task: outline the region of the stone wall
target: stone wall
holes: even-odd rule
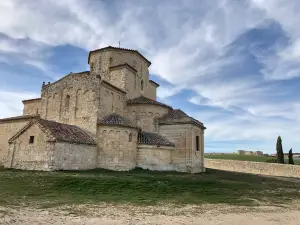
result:
[[[295,177],[299,177],[300,179],[300,166],[298,165],[279,164],[275,163],[269,163],[255,162],[245,161],[229,160],[205,159],[205,167],[214,169],[230,171],[246,173],[258,174],[265,175],[276,176]]]
[[[157,87],[150,82],[149,84],[151,84],[145,89],[144,94],[144,95],[153,100],[156,100],[157,91]]]
[[[138,146],[137,159],[137,166],[144,169],[163,171],[170,171],[174,170],[174,167],[172,163],[172,153],[175,149],[173,147],[169,147],[163,146],[159,147],[154,145],[140,145]]]
[[[126,117],[131,119],[137,126],[141,127],[143,131],[153,132],[157,132],[157,126],[158,126],[155,121],[156,118],[159,118],[167,114],[170,109],[166,107],[157,105],[150,105],[143,104],[139,105],[128,105],[126,109]]]
[[[99,102],[98,94],[101,80],[98,76],[93,76],[88,72],[83,72],[81,73],[71,74],[51,84],[44,86],[42,91],[41,108],[41,118],[68,124],[76,125],[86,130],[95,135],[96,131],[97,117]]]
[[[3,164],[6,159],[8,155],[8,149],[9,147],[8,140],[21,129],[31,120],[27,118],[28,119],[9,120],[5,122],[0,122],[0,166],[3,165]]]
[[[52,170],[52,166],[53,148],[53,143],[47,142],[47,138],[46,134],[42,132],[40,128],[37,124],[34,124],[29,128],[9,145],[9,153],[4,166],[10,168],[22,169],[27,170]],[[34,143],[29,143],[30,136],[34,136]]]
[[[89,61],[91,71],[101,75],[102,79],[107,80],[105,81],[110,82],[110,75],[116,77],[115,72],[111,73],[110,68],[119,65],[126,63],[132,67],[137,71],[135,77],[135,81],[130,83],[134,84],[134,88],[128,88],[128,98],[134,98],[143,95],[147,97],[155,100],[154,97],[156,97],[156,88],[151,85],[149,81],[149,72],[148,68],[149,64],[145,59],[136,53],[132,52],[124,51],[116,49],[109,49],[100,51],[96,52],[93,52],[90,57],[90,63]],[[119,81],[114,79],[113,80],[114,85],[122,89],[124,85],[124,80],[120,79]],[[142,91],[141,84],[143,80],[143,89]]]
[[[114,68],[114,69],[109,71],[109,75],[108,82],[113,85],[123,90],[124,91],[126,91],[126,79],[127,79],[126,75],[126,71],[127,69],[123,67],[119,67],[121,68]]]
[[[105,116],[114,112],[117,113],[122,116],[124,115],[125,105],[126,100],[125,97],[125,93],[121,91],[116,89],[108,84],[104,82],[102,82],[100,88],[100,97],[99,95],[100,100],[100,104],[98,108],[98,118],[100,119]]]
[[[55,143],[54,152],[53,169],[56,170],[85,170],[92,169],[96,168],[96,164],[97,154],[96,147],[95,145],[75,144],[63,142],[57,142],[59,143]]]
[[[40,103],[41,99],[34,99],[30,100],[24,100],[23,103],[24,107],[23,111],[23,115],[38,115],[40,112]]]
[[[113,126],[104,126],[102,125],[98,127],[97,136],[98,137],[97,144],[97,167],[109,169],[114,170],[128,170],[132,169],[136,167],[137,145],[137,140],[138,130],[136,129],[123,127]]]
[[[189,124],[175,124],[171,125],[159,125],[159,134],[166,137],[169,140],[175,144],[175,149],[173,152],[173,161],[174,167],[176,171],[196,173],[205,171],[203,160],[204,156],[204,132],[199,128],[193,125]],[[196,150],[196,136],[199,136],[199,151]]]

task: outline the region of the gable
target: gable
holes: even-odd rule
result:
[[[47,141],[67,142],[70,143],[81,144],[94,145],[96,144],[94,140],[84,131],[80,128],[76,126],[72,125],[64,124],[53,121],[46,120],[42,119],[37,119],[39,120],[34,120],[30,122],[23,128],[18,132],[11,138],[9,139],[9,143],[10,143],[17,139],[29,129],[33,126],[35,127],[39,127],[39,130],[44,133],[47,137]]]
[[[32,136],[34,137],[35,141],[54,141],[53,137],[52,137],[48,134],[39,126],[33,121],[30,122],[13,136],[10,138],[8,142],[11,143],[17,140],[19,140],[26,143],[27,141],[29,144],[29,137]]]

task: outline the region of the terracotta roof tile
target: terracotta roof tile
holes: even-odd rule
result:
[[[109,125],[115,125],[124,127],[137,128],[139,128],[133,124],[130,120],[124,117],[123,117],[116,113],[113,113],[109,115],[104,117],[99,121],[98,120],[98,124]]]
[[[186,113],[179,109],[174,109],[171,111],[163,117],[158,120],[159,124],[177,123],[191,123],[202,128],[202,129],[206,129],[206,128],[203,124],[203,123],[197,120],[192,117],[188,116]]]
[[[148,98],[143,96],[140,96],[140,97],[133,99],[128,100],[127,103],[129,105],[142,104],[146,104],[157,105],[167,107],[171,109],[173,108],[170,106],[159,102]]]
[[[150,145],[167,146],[175,147],[175,144],[169,141],[169,140],[162,136],[156,133],[154,133],[142,131],[142,132],[139,133],[138,142],[140,144]]]
[[[70,142],[70,143],[87,144],[92,144],[92,145],[96,144],[94,140],[83,130],[79,127],[77,126],[60,123],[48,120],[40,119],[38,120],[37,120],[39,124],[50,131],[57,141]]]
[[[53,121],[41,119],[35,119],[37,120],[33,120],[29,123],[15,135],[8,141],[11,142],[14,140],[27,130],[31,125],[36,124],[40,126],[42,130],[48,134],[50,134],[53,139],[53,141],[62,142],[81,144],[95,145],[96,144],[94,140],[83,130],[77,126],[60,123]]]

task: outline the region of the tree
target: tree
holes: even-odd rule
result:
[[[289,164],[295,165],[294,164],[293,155],[292,151],[292,147],[289,152],[288,159],[289,157]]]
[[[280,163],[284,164],[284,156],[282,146],[282,140],[280,136],[278,136],[276,147],[277,153],[277,162]]]

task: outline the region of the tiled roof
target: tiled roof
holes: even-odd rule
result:
[[[147,98],[143,96],[140,96],[140,97],[133,99],[127,101],[128,106],[129,105],[142,104],[146,104],[157,105],[167,107],[171,109],[172,109],[172,107],[167,105],[151,99]]]
[[[18,120],[21,120],[28,119],[26,120],[31,119],[40,118],[40,116],[38,115],[22,115],[24,116],[19,116],[6,118],[0,119],[0,123],[3,122]]]
[[[94,145],[96,144],[94,140],[83,130],[77,126],[60,123],[48,120],[41,119],[37,119],[32,121],[28,124],[8,141],[11,142],[23,133],[31,126],[36,123],[46,134],[51,135],[52,141],[63,142],[82,144]]]
[[[124,127],[137,128],[139,128],[133,124],[130,120],[124,117],[123,117],[116,113],[109,114],[111,115],[106,116],[99,121],[98,120],[98,124],[109,125],[115,125]]]
[[[179,109],[175,109],[171,111],[166,115],[161,119],[178,119],[185,118],[189,117],[186,113]]]
[[[162,136],[156,133],[154,133],[142,131],[142,132],[139,133],[138,142],[140,144],[150,145],[167,146],[175,147],[175,144],[169,141],[169,140]]]
[[[151,63],[147,58],[145,58],[139,51],[132,49],[122,48],[110,46],[108,46],[106,47],[94,50],[89,52],[88,61],[89,64],[90,58],[91,53],[94,53],[95,52],[104,50],[109,49],[121,50],[126,51],[137,53],[139,55],[147,62],[150,67]]]
[[[206,129],[206,128],[203,124],[203,123],[197,120],[192,117],[188,116],[186,113],[179,109],[174,109],[171,111],[163,117],[159,119],[159,124],[179,123],[191,123],[202,128],[202,129]]]

